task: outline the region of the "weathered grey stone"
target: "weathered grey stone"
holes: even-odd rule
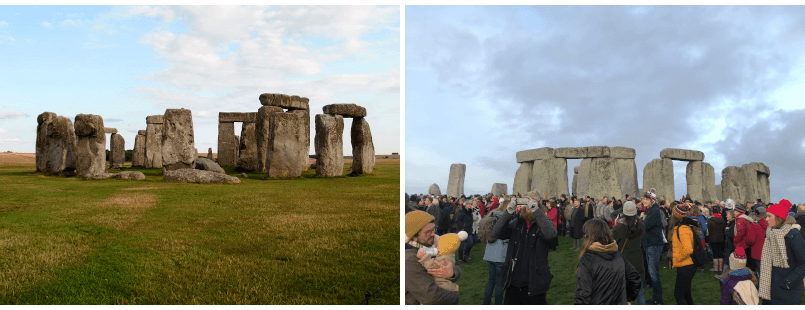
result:
[[[248,176],[249,175],[245,173],[241,173],[241,177],[243,178],[247,178]]]
[[[136,136],[135,135],[135,139],[134,148],[132,154],[132,167],[145,167],[145,154],[146,134],[146,130],[140,130]]]
[[[257,120],[256,119],[257,112],[219,112],[219,123],[226,123],[224,122],[232,123],[234,122],[253,123]]]
[[[38,126],[37,127],[37,134],[35,158],[36,162],[36,172],[46,172],[49,153],[49,141],[47,131],[47,127],[51,120],[57,116],[54,112],[44,112],[37,117]]]
[[[195,165],[195,169],[220,173],[224,173],[225,175],[225,170],[219,165],[213,161],[207,158],[202,157],[198,157],[196,160]]]
[[[621,198],[625,199],[625,195],[630,195],[631,197],[635,197],[639,195],[636,165],[634,159],[612,158],[616,164],[617,172],[617,176],[620,186],[621,192],[624,196]]]
[[[656,189],[656,194],[659,199],[665,198],[666,200],[674,198],[674,181],[673,164],[672,159],[662,158],[660,159],[654,159],[645,166],[643,173],[643,190],[648,191],[652,188]]]
[[[575,195],[578,196],[577,185],[578,180],[578,176],[579,166],[575,166],[574,168],[574,172],[572,180],[571,191],[571,195]]]
[[[143,173],[139,171],[122,171],[124,172],[112,173],[106,173],[106,172],[98,174],[87,176],[83,178],[87,179],[96,180],[109,179],[113,179],[136,180],[145,180],[145,177]]]
[[[515,178],[513,182],[513,189],[512,194],[524,194],[528,193],[531,187],[531,177],[533,165],[533,161],[531,162],[522,162],[515,175]]]
[[[760,198],[763,203],[768,203],[770,199],[770,193],[768,187],[768,176],[770,172],[768,168],[765,164],[757,162],[743,165],[741,167],[746,177],[748,193],[745,198],[748,201],[755,201]]]
[[[208,148],[207,160],[208,158],[209,160],[214,162],[215,159],[211,148]]]
[[[670,148],[666,148],[661,151],[660,156],[663,159],[667,159],[687,161],[704,161],[704,153],[700,151],[682,149]]]
[[[432,195],[441,196],[441,191],[438,185],[434,183],[430,186],[428,191],[429,195]]]
[[[722,196],[725,199],[731,199],[737,203],[735,204],[744,204],[750,199],[749,195],[750,195],[749,189],[744,171],[740,168],[736,166],[728,166],[722,170],[722,182],[721,180]]]
[[[342,104],[331,104],[323,106],[323,113],[328,114],[340,115],[346,118],[353,118],[364,117],[368,114],[365,108],[355,104],[340,103]]]
[[[508,194],[507,188],[507,184],[503,183],[494,183],[490,192],[494,195],[504,195]]]
[[[198,183],[241,183],[240,179],[236,177],[221,173],[185,168],[180,168],[180,169],[164,171],[163,178],[164,181],[175,182]]]
[[[76,155],[75,150],[77,143],[73,128],[73,124],[71,120],[65,117],[57,116],[46,122],[47,126],[47,146],[48,152],[45,172],[49,174],[66,176],[72,174],[76,168]]]
[[[84,114],[78,114],[75,118],[74,127],[77,138],[76,157],[76,173],[81,176],[86,177],[106,173],[105,149],[106,143],[103,120],[100,115]]]
[[[310,115],[308,110],[292,110],[288,112],[295,114],[299,117],[301,121],[300,126],[300,132],[303,136],[302,144],[299,150],[299,159],[303,168],[303,171],[307,170],[310,150]]]
[[[517,163],[520,163],[537,160],[544,160],[549,159],[554,157],[553,153],[554,149],[547,147],[542,147],[544,148],[533,149],[521,151],[516,153],[516,157]]]
[[[259,99],[261,104],[264,106],[276,106],[287,109],[294,110],[309,110],[309,99],[304,97],[295,96],[291,96],[283,94],[275,94],[265,93],[260,95]]]
[[[265,166],[268,173],[268,177],[299,177],[304,169],[299,158],[300,153],[299,149],[302,148],[305,140],[301,125],[303,122],[297,114],[292,113],[274,112],[270,124],[269,152]]]
[[[586,158],[581,161],[578,174],[576,188],[579,196],[587,196],[589,186],[588,179],[590,172],[591,163],[592,159],[590,158]]]
[[[236,164],[238,149],[237,145],[233,143],[234,129],[234,123],[218,123],[218,163],[222,166],[235,166]]]
[[[257,158],[257,149],[255,131],[256,123],[243,123],[242,126],[237,166],[240,171],[254,171],[258,169]]]
[[[692,161],[687,164],[686,169],[687,192],[694,201],[699,201],[703,203],[707,201],[714,201],[717,197],[714,184],[715,180],[713,167],[710,164],[699,161]]]
[[[758,183],[759,181],[758,189],[760,190],[760,194],[758,198],[759,198],[765,203],[771,202],[770,195],[770,186],[767,174],[764,174],[758,173]]]
[[[610,151],[609,147],[605,146],[592,146],[590,147],[572,147],[560,148],[554,149],[553,153],[554,157],[560,158],[571,159],[587,158],[610,157]]]
[[[353,174],[365,174],[372,173],[375,162],[375,151],[371,131],[368,123],[365,118],[359,117],[361,118],[354,118],[352,124],[350,133],[351,137],[353,160],[351,172]]]
[[[145,159],[144,164],[145,168],[162,168],[162,135],[164,119],[163,115],[152,115],[147,117],[146,116],[147,126],[146,130]]]
[[[611,147],[609,148],[610,152],[610,156],[611,158],[620,159],[633,159],[637,156],[636,155],[635,149],[626,147]]]
[[[621,185],[618,178],[618,174],[616,160],[611,158],[591,158],[590,161],[587,178],[588,187],[586,195],[600,199],[605,196],[608,197],[624,197],[624,196],[621,190]]]
[[[256,115],[255,128],[255,135],[258,166],[258,170],[266,174],[267,176],[267,172],[265,164],[268,156],[269,148],[269,143],[272,114],[276,112],[283,112],[282,107],[270,106],[262,106],[258,111]],[[219,130],[219,142],[220,140],[220,132]],[[220,156],[220,146],[219,148],[219,158]]]
[[[452,164],[450,168],[448,183],[447,195],[451,197],[461,197],[464,193],[464,180],[466,169],[466,164]]]
[[[115,128],[105,127],[104,130],[105,133],[108,134],[117,134],[118,132],[119,131]]]
[[[343,117],[339,115],[321,114],[315,115],[315,127],[316,131],[315,140],[316,162],[316,175],[321,176],[341,176],[343,172],[344,159],[343,158]]]
[[[713,185],[716,191],[716,195],[718,200],[720,201],[724,201],[722,194],[722,191],[721,184],[715,184]]]
[[[136,134],[141,135],[145,136],[147,134],[147,130],[138,130],[138,133]]]
[[[558,197],[562,194],[568,194],[567,160],[563,158],[552,158],[544,160],[535,160],[532,170],[531,183],[531,190],[535,190],[541,194],[546,194],[550,197]]]
[[[110,157],[111,169],[117,170],[121,169],[125,161],[125,139],[120,135],[115,133],[110,136]]]
[[[165,109],[162,137],[162,162],[163,172],[166,170],[174,170],[184,168],[188,168],[192,169],[195,165],[197,154],[195,150],[193,123],[191,110],[187,109]]]

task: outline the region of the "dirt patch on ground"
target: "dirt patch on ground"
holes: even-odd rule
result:
[[[0,153],[0,166],[35,166],[36,164],[35,153]]]
[[[95,223],[107,225],[119,230],[128,228],[142,217],[146,210],[155,206],[157,201],[157,195],[135,191],[123,193],[118,193],[97,204],[100,209],[97,214],[87,219]]]

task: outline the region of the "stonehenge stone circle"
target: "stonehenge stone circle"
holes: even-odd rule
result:
[[[615,159],[609,158],[590,158],[590,161],[587,178],[587,195],[600,199],[605,196],[610,197],[622,198],[623,196],[620,183],[618,179],[618,173],[615,161]]]
[[[438,185],[434,183],[430,186],[428,191],[429,195],[431,195],[442,196],[441,191]]]
[[[106,143],[103,120],[100,115],[84,114],[78,114],[75,118],[74,127],[77,138],[76,157],[76,173],[85,178],[90,178],[94,175],[98,175],[106,173],[105,149]]]
[[[256,125],[254,122],[250,123],[243,122],[240,139],[238,155],[237,166],[240,171],[254,171],[258,169],[257,158],[257,150],[255,132]]]
[[[302,135],[302,146],[299,150],[299,157],[302,167],[303,171],[308,169],[308,165],[307,165],[309,157],[310,141],[310,116],[309,111],[305,110],[293,110],[288,112],[298,115],[301,121],[300,126],[300,131]]]
[[[262,171],[267,175],[267,171],[265,168],[265,164],[268,157],[271,122],[273,115],[273,113],[278,112],[282,113],[283,111],[282,107],[272,106],[262,106],[258,111],[256,115],[255,126],[255,135],[257,151],[258,171]],[[220,138],[220,131],[219,136]]]
[[[513,184],[513,189],[512,194],[524,194],[528,193],[531,187],[531,176],[533,165],[533,161],[531,162],[522,162],[515,175],[515,178]]]
[[[503,183],[494,183],[490,192],[494,195],[505,195],[508,193],[507,184]]]
[[[166,109],[163,120],[162,143],[161,147],[163,172],[173,170],[184,168],[194,168],[197,155],[195,151],[192,115],[191,110],[185,109]]]
[[[163,164],[162,159],[162,135],[164,118],[163,115],[152,115],[145,118],[147,123],[146,134],[145,157],[145,168],[162,168]]]
[[[218,155],[218,163],[223,166],[235,166],[237,157],[237,149],[235,146],[233,137],[235,131],[233,122],[219,122],[218,129],[218,147],[217,151]]]
[[[660,158],[667,159],[687,161],[704,161],[704,153],[700,151],[681,149],[671,148],[667,148],[662,150],[660,154]]]
[[[531,182],[531,186],[530,190],[535,190],[542,194],[546,194],[550,197],[558,197],[562,194],[568,194],[567,163],[566,159],[562,158],[549,158],[551,159],[539,160],[535,160],[532,169]]]
[[[76,151],[77,143],[72,121],[65,117],[61,116],[57,116],[50,119],[47,123],[47,148],[48,154],[44,157],[47,159],[45,172],[52,175],[67,175],[72,173],[76,168]]]
[[[145,167],[145,147],[147,130],[139,130],[135,138],[134,148],[132,154],[132,167]]]
[[[304,141],[303,132],[300,125],[303,122],[298,115],[293,113],[276,112],[272,114],[268,152],[265,167],[268,177],[300,177],[303,170],[299,156],[299,149],[303,147]]]
[[[744,204],[750,198],[747,198],[749,189],[746,183],[746,176],[744,172],[740,167],[734,166],[728,166],[722,170],[722,181],[721,179],[722,197],[725,199],[732,199],[737,204]]]
[[[210,171],[206,171],[187,168],[180,168],[180,169],[164,171],[163,180],[171,182],[200,183],[241,183],[239,178],[222,173],[218,173]]]
[[[342,103],[340,104],[335,104],[325,105],[323,108],[323,112],[326,114],[331,114],[340,115],[346,118],[361,118],[366,116],[367,112],[365,108],[355,104],[350,104]]]
[[[353,160],[351,173],[354,174],[372,173],[375,162],[375,152],[370,128],[368,123],[363,117],[353,118],[352,126],[350,131],[352,148]]]
[[[125,141],[123,137],[119,134],[113,133],[110,138],[110,155],[111,169],[117,170],[121,169],[125,161]]]
[[[464,193],[464,180],[466,169],[466,164],[451,164],[448,182],[447,195],[451,197],[461,197]]]
[[[590,170],[590,166],[592,159],[590,158],[586,158],[581,161],[579,168],[576,187],[579,196],[588,196],[588,181]]]
[[[638,196],[639,194],[636,164],[634,160],[634,149],[631,149],[632,158],[613,157],[615,164],[621,192],[624,196],[628,194],[632,197]]]
[[[768,179],[770,172],[768,167],[762,163],[754,162],[749,164],[745,164],[740,167],[734,166],[728,166],[722,170],[721,195],[723,199],[731,198],[737,203],[744,204],[748,202],[753,202],[759,199],[765,203],[770,202],[770,189]]]
[[[257,112],[219,112],[218,141],[218,163],[222,166],[232,166],[247,170],[256,170],[259,165],[256,163],[257,159],[256,142],[253,140],[257,138],[253,134],[255,127],[251,127],[257,122]],[[238,138],[235,134],[235,122],[242,122],[242,128],[241,136],[244,136],[244,132],[252,133],[252,135],[246,135],[246,143],[245,148],[248,152],[244,155],[241,155],[242,138]],[[246,167],[241,167],[239,159],[240,156],[248,157],[243,162]]]
[[[344,160],[343,153],[343,131],[344,123],[342,115],[318,114],[315,117],[315,126],[316,130],[315,141],[316,163],[316,175],[321,176],[341,176],[343,173]]]
[[[196,160],[195,165],[195,169],[220,173],[226,173],[224,169],[219,165],[212,160],[202,157],[198,157]]]
[[[705,163],[701,161],[689,161],[686,167],[686,172],[687,192],[690,196],[692,200],[702,202],[703,204],[707,201],[714,201],[717,197],[714,182],[715,182],[714,169],[709,163]]]
[[[36,160],[36,171],[44,173],[48,169],[46,167],[49,155],[49,141],[47,131],[47,127],[51,120],[57,116],[54,112],[44,112],[37,117],[37,135],[35,156]]]
[[[674,188],[674,177],[672,160],[667,158],[662,158],[658,159],[654,159],[645,166],[643,173],[643,190],[648,191],[652,188],[656,189],[656,194],[659,199],[666,196],[666,199],[672,199],[675,197]]]

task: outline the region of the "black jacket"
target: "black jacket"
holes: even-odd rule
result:
[[[582,239],[584,235],[583,230],[583,225],[587,222],[587,218],[585,214],[583,206],[581,206],[573,211],[573,217],[571,221],[573,225],[570,231],[571,238],[578,239]]]
[[[497,221],[492,230],[492,237],[498,239],[509,240],[506,259],[503,268],[502,282],[504,291],[512,285],[513,272],[516,264],[526,264],[528,287],[527,291],[530,296],[534,296],[547,293],[552,277],[548,263],[548,250],[556,250],[555,245],[549,245],[557,235],[557,231],[555,230],[551,221],[541,209],[537,208],[533,215],[536,220],[529,229],[527,224],[517,213],[511,214],[505,212]]]
[[[644,222],[645,228],[645,233],[642,242],[644,247],[655,246],[659,245],[660,246],[664,245],[662,233],[662,217],[661,212],[659,205],[655,203],[647,212],[646,217]]]
[[[443,203],[441,208],[441,212],[440,221],[437,226],[438,229],[447,231],[450,227],[452,224],[452,220],[451,222],[450,216],[452,212],[452,205],[449,203]]]
[[[625,305],[628,301],[635,300],[640,290],[641,280],[639,273],[620,252],[597,252],[588,250],[579,261],[578,270],[576,276],[575,305]]]
[[[458,231],[465,230],[470,236],[472,233],[472,228],[473,220],[472,211],[465,208],[461,208],[457,213],[458,213],[456,220]]]
[[[639,274],[644,274],[642,247],[642,237],[645,228],[639,218],[637,220],[637,224],[633,227],[633,231],[628,231],[625,218],[621,218],[613,229],[612,231],[613,237],[617,242],[618,246],[618,250],[622,252],[629,262],[638,270]]]

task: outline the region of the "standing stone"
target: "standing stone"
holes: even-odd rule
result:
[[[242,126],[237,166],[241,171],[254,171],[258,169],[257,158],[257,150],[255,132],[256,123],[243,123]]]
[[[146,118],[147,125],[146,132],[145,161],[145,168],[162,168],[163,164],[162,157],[162,136],[164,119],[163,115],[151,115]]]
[[[588,195],[589,184],[588,180],[592,159],[590,158],[586,158],[581,161],[579,168],[577,185],[576,186],[578,191],[579,197]]]
[[[211,148],[208,148],[207,160],[208,159],[212,161],[214,161],[214,158],[213,153]]]
[[[110,155],[111,169],[117,170],[121,169],[125,161],[125,139],[119,134],[115,133],[110,136]]]
[[[47,124],[48,143],[47,148],[49,152],[46,165],[46,173],[54,175],[67,175],[71,173],[75,170],[75,149],[77,144],[72,121],[65,117],[57,116],[49,120]]]
[[[608,197],[623,197],[623,194],[621,190],[621,185],[618,179],[618,174],[616,160],[611,158],[591,158],[589,166],[587,179],[588,185],[588,189],[586,195],[600,199],[605,196]]]
[[[702,193],[703,189],[702,161],[689,161],[686,167],[687,194],[689,194],[692,200],[703,202],[703,197]]]
[[[721,180],[722,196],[725,199],[732,199],[737,204],[744,204],[749,201],[748,194],[749,187],[746,184],[746,177],[742,169],[736,166],[728,166],[722,170],[722,182]]]
[[[535,190],[541,194],[546,194],[550,197],[558,197],[562,194],[568,194],[567,162],[565,158],[551,158],[543,160],[535,160],[532,170],[531,183],[531,190]]]
[[[758,174],[755,166],[751,163],[749,164],[745,164],[741,166],[741,170],[744,172],[745,176],[747,191],[745,197],[744,197],[747,202],[752,201],[752,202],[756,201],[759,197],[758,183]]]
[[[770,197],[770,186],[768,178],[768,175],[759,173],[758,176],[759,185],[759,189],[761,192],[759,198],[765,203],[771,202]]]
[[[702,163],[702,180],[703,184],[702,193],[702,198],[701,202],[704,203],[707,201],[711,201],[714,203],[717,197],[715,182],[714,168],[708,163]]]
[[[168,171],[185,168],[194,169],[197,156],[195,151],[193,126],[191,109],[166,109],[164,117],[162,136],[162,163],[163,171]]]
[[[233,122],[219,122],[218,129],[218,164],[222,166],[235,166],[236,162],[238,149],[233,142],[233,138],[235,130]]]
[[[441,191],[438,185],[434,183],[430,186],[428,191],[429,195],[432,195],[441,196]]]
[[[268,172],[265,164],[268,156],[271,124],[272,115],[276,112],[283,112],[282,107],[270,106],[262,106],[257,113],[255,123],[255,135],[257,150],[258,171],[260,171],[268,175]],[[219,136],[220,138],[220,131]]]
[[[352,174],[367,174],[372,173],[375,162],[375,152],[370,128],[368,122],[362,117],[358,118],[354,118],[352,124],[350,135],[351,135],[352,152],[353,156],[352,170]]]
[[[524,194],[528,193],[531,187],[531,178],[533,165],[533,161],[531,162],[522,162],[520,166],[517,170],[513,183],[513,189],[512,194]]]
[[[300,177],[303,168],[299,159],[299,149],[303,147],[304,139],[300,124],[303,122],[298,115],[292,113],[274,112],[270,124],[270,135],[266,168],[269,177]]]
[[[448,182],[447,196],[452,197],[461,197],[464,193],[464,180],[466,169],[466,164],[451,164]]]
[[[643,190],[648,192],[651,188],[655,188],[658,199],[663,199],[664,196],[667,201],[674,198],[674,182],[673,163],[671,159],[663,158],[659,159],[654,159],[645,166],[643,173]]]
[[[508,193],[507,188],[507,184],[503,183],[494,183],[490,192],[494,195],[505,195]]]
[[[293,110],[288,113],[293,113],[299,116],[301,121],[300,126],[300,131],[303,136],[302,144],[299,150],[299,157],[302,167],[303,171],[309,169],[308,162],[310,150],[310,115],[308,110]]]
[[[572,181],[571,192],[572,196],[573,195],[579,196],[577,185],[579,173],[579,166],[575,166],[574,169],[574,173]]]
[[[716,191],[716,195],[718,200],[720,201],[724,201],[722,193],[722,189],[721,184],[715,184],[713,185]]]
[[[344,126],[343,117],[339,115],[317,114],[315,117],[315,127],[316,131],[315,140],[316,164],[316,175],[329,177],[336,176],[341,176],[343,173],[344,160],[343,153],[343,128]]]
[[[95,175],[100,175],[106,173],[105,149],[106,143],[103,120],[100,115],[84,114],[78,114],[75,118],[74,128],[77,137],[76,158],[76,173],[86,178],[90,178]]]
[[[617,176],[620,186],[621,192],[624,196],[628,194],[632,197],[636,197],[639,196],[636,166],[634,159],[613,158],[617,169]]]
[[[37,124],[38,122],[37,130],[36,151],[35,155],[36,163],[36,171],[43,173],[47,171],[47,164],[49,153],[49,142],[47,130],[47,127],[51,120],[57,116],[54,112],[44,112],[37,117]]]
[[[146,138],[147,130],[139,130],[135,138],[134,148],[132,154],[132,167],[144,167],[145,159],[145,150]]]

